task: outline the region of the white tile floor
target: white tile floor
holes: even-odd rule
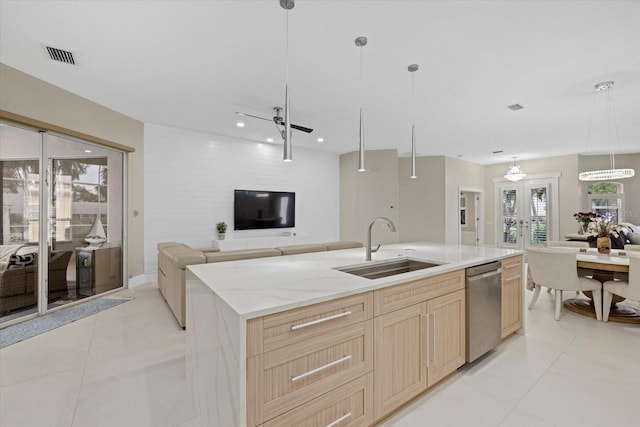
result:
[[[136,295],[134,300],[47,333],[0,350],[0,427],[72,426],[166,426],[197,427],[199,423],[185,380],[185,333],[178,326],[155,285],[145,285],[123,293]],[[509,337],[496,350],[472,365],[464,367],[433,390],[384,422],[383,427],[463,426],[621,426],[638,425],[640,410],[640,326],[601,322],[563,310],[560,321],[553,320],[553,295],[543,292],[534,310],[527,312],[527,334]]]

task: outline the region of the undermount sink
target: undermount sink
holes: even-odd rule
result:
[[[443,265],[440,263],[435,263],[419,261],[411,259],[403,258],[401,259],[395,259],[390,261],[362,264],[352,266],[338,267],[333,269],[343,272],[355,275],[369,279],[376,279],[395,275]]]

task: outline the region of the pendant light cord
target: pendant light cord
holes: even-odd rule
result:
[[[288,84],[289,74],[289,11],[287,8],[286,13],[286,84]]]
[[[364,96],[363,95],[363,46],[360,46],[360,104],[362,110]]]

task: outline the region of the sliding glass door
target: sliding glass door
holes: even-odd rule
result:
[[[3,211],[0,253],[25,262],[21,270],[12,264],[0,269],[0,323],[30,314],[43,314],[48,311],[123,286],[122,256],[124,223],[123,206],[124,153],[61,135],[34,131],[4,123],[2,127],[2,142],[0,154],[3,182]],[[19,257],[24,253],[33,253],[33,257]]]

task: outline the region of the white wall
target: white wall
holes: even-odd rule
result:
[[[294,140],[293,163],[282,162],[282,145],[244,141],[157,125],[145,124],[144,191],[145,218],[145,272],[152,281],[157,269],[157,242],[176,241],[195,247],[210,247],[216,238],[215,224],[223,220],[228,224],[227,239],[281,235],[284,230],[319,242],[339,240],[339,156],[296,148]],[[233,189],[292,191],[296,193],[296,229],[251,230],[233,231]]]

